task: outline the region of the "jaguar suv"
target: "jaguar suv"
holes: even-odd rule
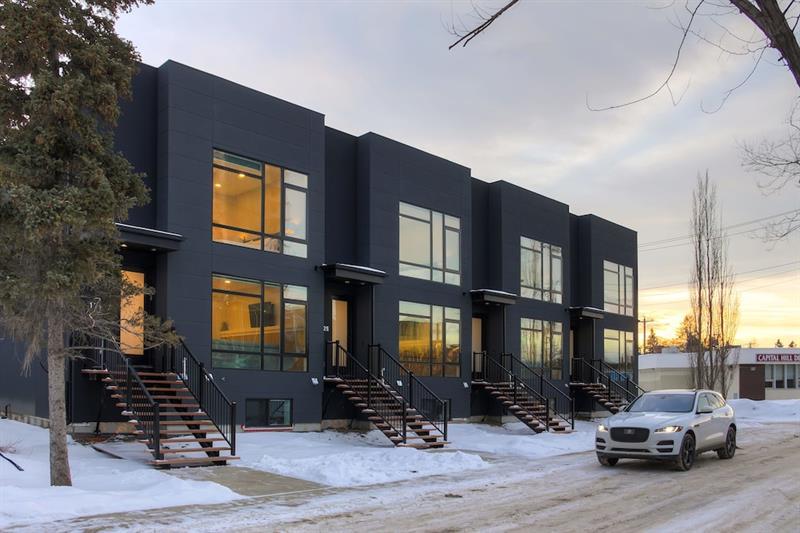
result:
[[[729,459],[734,456],[736,448],[736,423],[734,409],[716,392],[708,390],[661,390],[642,394],[622,411],[604,420],[596,429],[596,451],[599,462],[605,466],[615,466],[621,458],[649,459],[673,462],[679,470],[688,471],[693,465],[698,454],[707,451],[715,450],[720,459]]]

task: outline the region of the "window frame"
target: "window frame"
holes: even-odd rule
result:
[[[245,405],[244,422],[241,427],[246,431],[272,430],[283,429],[288,429],[294,426],[294,398],[245,398]],[[267,402],[267,425],[259,426],[250,426],[246,425],[247,417],[247,410],[248,402],[252,401],[262,401]],[[274,401],[289,402],[289,425],[269,425],[269,405]]]
[[[218,369],[268,372],[308,373],[310,360],[309,347],[308,304],[308,286],[289,283],[282,283],[248,278],[214,272],[212,276],[211,291],[211,322],[210,351],[212,368]],[[243,350],[231,350],[214,348],[213,314],[214,310],[214,293],[219,294],[227,294],[252,298],[259,298],[260,305],[259,340],[259,351],[253,351],[252,355],[258,354],[260,358],[259,368],[240,368],[228,366],[220,366],[214,363],[214,354],[241,354]],[[278,287],[280,309],[278,311],[280,317],[279,344],[277,353],[265,350],[263,317],[265,300],[265,290],[267,286]],[[304,305],[305,315],[305,330],[304,335],[305,353],[299,353],[287,352],[285,347],[286,315],[285,308],[287,303]],[[213,283],[214,278],[225,279],[233,279],[259,284],[259,296],[239,291],[214,288]],[[306,290],[306,301],[285,297],[285,290],[287,286],[302,287]],[[305,358],[305,370],[286,370],[285,363],[287,358]],[[280,369],[265,368],[265,356],[280,357]]]
[[[309,193],[308,182],[311,178],[307,172],[302,171],[238,154],[234,152],[217,148],[212,148],[212,211],[211,215],[212,237],[212,242],[219,244],[246,248],[304,259],[308,259],[309,235],[309,212],[308,205]],[[213,182],[215,169],[230,172],[238,172],[248,177],[260,180],[260,231],[242,228],[214,221],[214,213],[213,202],[215,186]],[[267,179],[267,167],[277,168],[280,173],[280,234],[268,233],[265,226]],[[304,225],[306,233],[305,239],[300,239],[286,235],[286,189],[294,190],[305,194]],[[215,240],[214,235],[214,228],[220,228],[259,236],[260,243],[258,248],[239,245],[234,243]],[[260,172],[236,170],[216,162],[216,152],[251,161],[260,165]],[[305,255],[286,254],[284,243],[287,241],[305,245]],[[285,177],[287,171],[306,176],[306,188],[291,183],[287,183]],[[279,240],[280,251],[274,251],[267,248],[266,244],[268,239]]]
[[[520,259],[520,297],[557,304],[562,304],[564,299],[564,270],[565,266],[563,246],[520,235],[519,255]],[[533,267],[538,263],[538,277],[535,267],[533,271],[534,278],[532,281],[533,285],[526,285],[524,277],[525,267],[523,250],[529,251],[533,258]],[[559,291],[555,289],[555,279],[553,272],[559,272],[558,280],[561,287]],[[559,270],[553,269],[555,257],[560,265]],[[535,286],[537,282],[541,283],[539,287]],[[547,279],[545,284],[545,274],[547,274]],[[529,246],[526,241],[530,242]]]
[[[603,288],[602,292],[603,296],[603,311],[629,317],[634,316],[635,298],[636,291],[634,285],[635,276],[633,267],[628,266],[605,259],[603,259]],[[613,273],[617,281],[616,302],[606,300],[606,273]],[[628,295],[628,280],[630,280],[630,285],[631,293]],[[630,295],[630,305],[628,302]],[[609,268],[611,266],[617,268]]]
[[[428,374],[414,373],[419,376],[424,377],[461,378],[461,362],[463,354],[463,331],[461,323],[461,308],[404,300],[398,300],[398,359],[401,364],[423,364],[428,366]],[[429,320],[428,349],[428,358],[424,361],[411,361],[403,358],[400,343],[399,323],[402,316],[425,319]],[[447,323],[458,325],[459,347],[459,356],[457,363],[447,362]],[[441,309],[442,325],[442,352],[439,360],[434,360],[434,307]],[[410,312],[404,312],[400,307],[404,303],[427,306],[429,314],[427,316]],[[448,309],[458,311],[458,319],[448,318]],[[448,375],[447,371],[448,367],[457,369],[456,375]],[[441,366],[441,372],[434,375],[433,366]]]
[[[603,361],[613,367],[607,358],[605,347],[605,340],[615,340],[619,348],[618,355],[620,368],[615,368],[615,371],[620,374],[632,374],[634,370],[635,346],[635,333],[627,330],[619,330],[611,328],[603,328]],[[630,344],[630,353],[628,353],[628,347]]]
[[[418,279],[460,287],[462,283],[462,240],[461,217],[403,201],[398,201],[398,275]],[[403,259],[401,246],[402,234],[402,218],[427,224],[428,228],[429,265],[417,263]],[[447,231],[455,233],[457,237],[458,269],[449,268],[447,257]],[[441,231],[438,236],[442,265],[438,267],[434,266],[435,251],[436,247],[434,246],[436,231],[434,220],[438,216],[441,220]],[[403,264],[414,268],[427,270],[428,277],[414,276],[401,271]],[[423,210],[428,212],[427,220],[418,216],[403,211],[403,205],[419,210]],[[458,276],[458,284],[447,280],[454,276]],[[441,272],[441,280],[434,278],[434,272]],[[452,222],[447,219],[454,219],[457,226]]]
[[[548,320],[525,317],[520,317],[520,360],[528,366],[542,369],[551,379],[558,380],[564,379],[564,323],[557,320]],[[530,334],[532,339],[530,346],[535,348],[534,340],[538,332],[541,336],[540,353],[534,353],[533,362],[526,360],[526,355],[523,351],[523,335]],[[561,362],[559,366],[554,365],[554,356],[558,346]],[[554,370],[558,371],[558,375],[554,377]],[[537,365],[537,357],[542,363]],[[530,326],[526,326],[526,321],[530,322]]]

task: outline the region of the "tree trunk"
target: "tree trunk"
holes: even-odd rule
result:
[[[65,365],[66,361],[63,325],[58,318],[50,316],[48,320],[47,355],[48,367],[48,396],[50,429],[49,434],[50,468],[50,481],[52,486],[72,486],[68,457],[66,418],[65,381]]]

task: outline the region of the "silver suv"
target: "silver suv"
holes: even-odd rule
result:
[[[605,466],[614,466],[622,458],[665,460],[674,462],[678,469],[685,471],[691,469],[698,453],[715,450],[720,459],[729,459],[734,456],[736,448],[736,423],[734,409],[716,392],[708,390],[663,390],[644,393],[621,412],[608,418],[596,428],[596,451],[599,462]]]

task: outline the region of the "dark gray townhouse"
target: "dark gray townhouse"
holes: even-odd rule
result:
[[[135,334],[121,336],[122,357],[109,354],[106,346],[71,364],[69,375],[69,418],[76,427],[131,420],[160,461],[169,440],[220,432],[233,449],[236,431],[272,428],[316,429],[355,420],[373,423],[397,444],[426,447],[446,444],[447,420],[515,416],[537,431],[568,431],[575,413],[618,409],[636,395],[637,233],[595,215],[572,215],[568,205],[504,181],[486,182],[474,177],[469,168],[373,133],[355,136],[327,127],[324,115],[169,60],[159,68],[143,65],[134,80],[134,99],[124,103],[115,139],[119,149],[145,177],[153,201],[119,224],[124,270],[130,280],[155,287],[155,296],[123,304],[122,315],[138,308],[172,319],[184,343],[149,354]],[[22,348],[3,340],[0,404],[16,416],[47,418],[45,367],[36,365],[28,377],[18,375]],[[208,415],[210,431],[186,423],[193,409]],[[172,433],[163,428],[168,412],[184,425]]]

